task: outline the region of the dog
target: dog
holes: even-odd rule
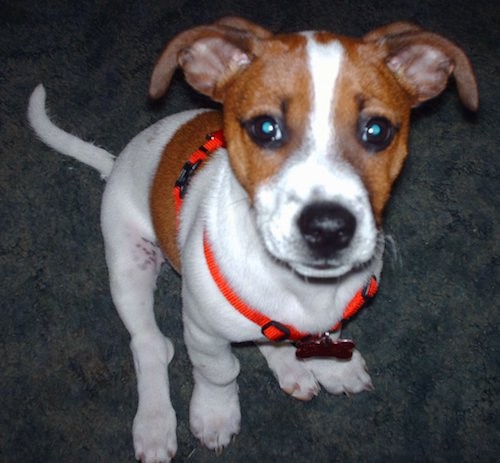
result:
[[[385,240],[382,229],[383,210],[406,157],[411,109],[441,93],[453,75],[461,102],[472,112],[478,108],[478,92],[473,70],[463,50],[448,40],[408,22],[398,22],[376,29],[358,40],[322,31],[277,35],[243,18],[229,17],[179,33],[163,50],[153,70],[149,92],[152,99],[164,96],[176,67],[181,67],[188,83],[199,92],[222,104],[222,111],[204,109],[182,112],[159,121],[136,136],[116,159],[110,153],[57,128],[45,113],[45,88],[40,84],[29,99],[28,118],[39,138],[49,146],[97,169],[107,181],[102,201],[101,222],[113,301],[130,336],[140,400],[132,428],[136,458],[148,463],[170,461],[176,454],[176,416],[169,397],[168,366],[174,354],[172,342],[161,333],[154,319],[153,302],[156,278],[165,259],[182,275],[184,340],[193,366],[194,387],[190,407],[190,428],[206,447],[220,452],[241,429],[237,381],[239,363],[231,351],[231,343],[255,341],[283,390],[297,399],[310,400],[323,388],[332,394],[356,393],[373,388],[364,361],[351,340],[339,338],[342,321],[357,312],[374,295],[380,278]]]

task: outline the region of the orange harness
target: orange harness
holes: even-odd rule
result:
[[[184,165],[174,187],[173,193],[177,217],[178,217],[181,209],[183,199],[186,193],[191,179],[197,169],[209,156],[211,154],[221,147],[225,147],[225,142],[222,130],[206,135],[207,141],[194,152],[190,156]]]
[[[276,342],[287,340],[294,342],[297,348],[296,355],[300,358],[304,358],[316,356],[331,356],[343,359],[351,359],[354,342],[347,339],[331,339],[329,334],[340,329],[343,323],[352,317],[369,302],[373,299],[378,289],[378,284],[376,278],[372,276],[366,287],[358,291],[345,309],[340,320],[327,332],[317,335],[301,332],[292,326],[273,320],[249,305],[238,296],[223,275],[216,261],[205,231],[203,239],[203,249],[208,268],[213,279],[221,293],[232,306],[245,317],[260,327],[263,335],[271,341]],[[178,216],[190,181],[196,170],[214,151],[225,146],[223,131],[217,131],[207,136],[207,142],[191,154],[175,184],[173,192],[176,210]]]

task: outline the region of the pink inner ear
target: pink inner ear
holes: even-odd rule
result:
[[[183,68],[187,81],[198,91],[205,94],[214,99],[220,100],[222,95],[216,94],[220,89],[220,85],[227,81],[236,71],[250,63],[250,59],[249,55],[225,39],[218,37],[209,37],[198,40],[190,47],[180,52],[179,57],[179,65]]]
[[[238,66],[245,66],[249,64],[250,60],[249,55],[239,50],[236,50],[234,56],[233,54],[232,61]]]
[[[402,79],[405,86],[409,86],[416,99],[415,104],[419,103],[434,97],[445,89],[449,75],[453,72],[454,66],[450,59],[443,53],[439,50],[427,45],[411,45],[400,50],[394,55],[388,59],[387,64],[390,70],[394,72],[399,79]]]
[[[398,73],[402,65],[402,61],[399,56],[395,55],[397,56],[391,56],[387,61],[387,65],[392,72],[397,73]]]

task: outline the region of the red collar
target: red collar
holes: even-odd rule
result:
[[[216,261],[205,231],[203,239],[204,254],[211,275],[218,288],[229,303],[239,312],[248,319],[260,327],[263,335],[273,342],[288,340],[297,344],[297,356],[303,358],[314,356],[332,356],[347,359],[351,357],[354,345],[352,341],[343,339],[337,340],[330,340],[329,333],[340,329],[343,322],[351,318],[374,297],[378,289],[378,284],[376,278],[372,276],[366,287],[358,291],[346,307],[340,320],[325,333],[313,335],[301,332],[291,325],[283,324],[268,317],[249,305],[238,296],[223,275]],[[220,131],[207,135],[207,142],[191,155],[183,168],[174,188],[174,198],[178,216],[189,183],[192,176],[201,163],[205,161],[211,153],[221,147],[225,147],[223,132]]]

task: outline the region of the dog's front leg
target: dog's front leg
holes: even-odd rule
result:
[[[184,332],[185,342],[193,367],[194,387],[190,407],[190,425],[192,433],[207,447],[214,450],[218,453],[229,444],[233,436],[239,433],[241,416],[236,378],[239,372],[239,362],[232,353],[230,343],[226,340],[208,333],[202,327],[186,314],[186,309],[184,315]],[[188,301],[184,297],[184,305]]]

